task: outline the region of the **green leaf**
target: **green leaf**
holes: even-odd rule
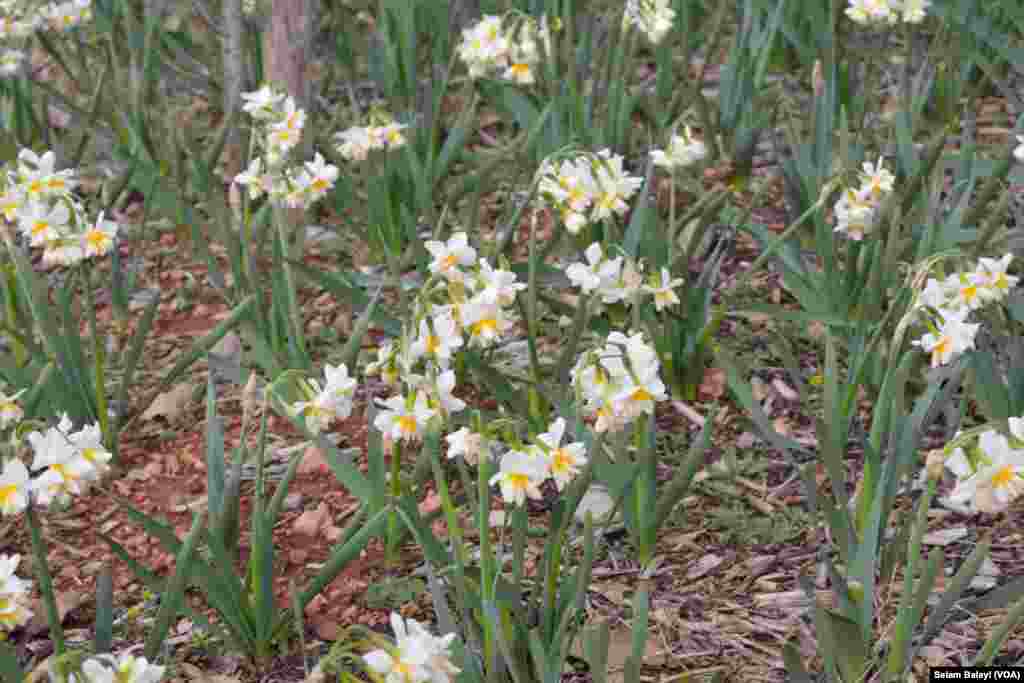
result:
[[[113,624],[113,593],[112,570],[111,565],[108,561],[103,567],[97,579],[96,596],[96,611],[94,631],[94,649],[97,654],[110,652],[112,644]]]
[[[147,639],[144,652],[147,660],[151,661],[155,660],[166,637],[173,619],[179,610],[192,566],[192,557],[204,528],[207,513],[203,512],[194,516],[192,526],[177,556],[174,574],[169,581],[154,622],[154,626]]]

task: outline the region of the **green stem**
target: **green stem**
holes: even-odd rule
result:
[[[50,635],[54,645],[54,659],[58,658],[63,655],[66,649],[63,630],[53,588],[53,584],[46,557],[47,552],[40,523],[35,511],[35,503],[31,501],[26,510],[26,517],[30,528],[31,542],[34,559],[35,569],[42,599],[47,615],[50,631]]]
[[[389,514],[387,538],[386,561],[389,567],[394,567],[398,536],[398,520],[396,508],[401,497],[401,469],[402,445],[400,440],[396,440],[392,448],[390,485],[393,502],[392,509]]]
[[[288,258],[289,248],[286,231],[288,221],[285,220],[285,209],[274,207],[273,212],[273,220],[277,229],[281,252],[283,259],[282,267],[287,291],[286,296],[293,330],[295,345],[304,367],[308,365],[308,357],[305,343],[301,310],[298,305],[294,274]]]

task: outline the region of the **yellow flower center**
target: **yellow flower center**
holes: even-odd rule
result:
[[[510,70],[513,76],[520,78],[526,78],[530,76],[530,66],[526,63],[518,63],[510,65]]]
[[[409,435],[415,434],[417,430],[417,423],[415,417],[408,415],[403,415],[397,418],[397,423],[402,433]]]
[[[472,336],[481,336],[484,332],[496,333],[498,325],[496,318],[489,318],[487,319],[483,319],[475,323],[471,327]]]
[[[31,229],[32,236],[38,235],[44,232],[49,229],[50,225],[47,221],[40,220],[34,222]]]
[[[65,482],[69,482],[78,478],[78,476],[69,470],[65,464],[61,463],[57,463],[50,466],[51,469],[58,473]]]
[[[1005,273],[999,272],[995,277],[992,285],[995,289],[1000,290],[1006,290],[1010,287]]]
[[[939,364],[944,356],[951,352],[952,345],[952,341],[950,337],[944,336],[938,342],[933,349],[932,354],[932,364],[935,365]]]
[[[325,179],[321,178],[316,178],[311,184],[312,188],[317,191],[325,191],[328,187],[328,183]]]
[[[441,260],[440,267],[442,271],[446,271],[454,267],[457,263],[457,256],[453,254],[449,254]]]
[[[1012,467],[1009,464],[999,469],[992,478],[992,483],[995,488],[1002,488],[1010,485],[1015,478],[1015,474]]]
[[[630,396],[630,400],[637,402],[644,402],[653,400],[653,395],[643,387],[639,387],[632,392]]]
[[[28,191],[32,194],[38,194],[42,192],[44,188],[44,185],[42,181],[38,179],[31,182],[28,186]]]
[[[92,229],[87,232],[85,238],[89,245],[96,249],[101,249],[105,247],[109,241],[108,235],[104,232],[96,229]]]
[[[966,302],[970,302],[974,300],[978,293],[978,289],[975,284],[971,284],[966,286],[961,289],[961,294]]]
[[[568,452],[565,449],[559,448],[553,451],[552,456],[552,463],[551,467],[553,471],[558,472],[568,471],[572,465],[572,459]]]
[[[529,486],[529,476],[521,473],[512,473],[507,475],[507,480],[510,486],[515,490],[522,491],[526,491]]]
[[[66,184],[64,179],[58,176],[56,176],[47,180],[46,185],[49,189],[56,190],[60,190],[65,188]]]
[[[432,354],[436,354],[440,347],[440,342],[439,338],[435,335],[428,335],[426,341],[426,349],[427,353]]]
[[[17,486],[13,484],[4,486],[0,486],[0,507],[8,505],[12,500],[17,491]]]

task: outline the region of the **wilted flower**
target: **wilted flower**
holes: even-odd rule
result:
[[[670,0],[627,0],[623,21],[625,27],[633,26],[645,34],[651,43],[658,44],[673,27],[676,12],[670,6]]]
[[[10,396],[0,394],[0,429],[5,429],[9,426],[21,420],[24,415],[23,411],[16,401],[28,389],[23,389]]]
[[[670,170],[691,165],[707,156],[707,149],[703,142],[694,138],[690,127],[686,125],[683,135],[672,135],[669,144],[665,150],[656,149],[651,152],[652,160],[654,165]]]
[[[461,456],[468,465],[477,465],[481,458],[489,458],[491,454],[489,445],[484,435],[473,431],[467,427],[463,427],[444,438],[448,444],[447,457],[452,458]]]

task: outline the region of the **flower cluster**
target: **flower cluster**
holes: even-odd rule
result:
[[[338,168],[327,163],[319,153],[310,161],[300,165],[288,165],[288,154],[300,142],[305,122],[306,112],[296,106],[295,100],[264,85],[257,91],[242,94],[244,102],[242,109],[252,117],[258,126],[258,134],[252,137],[262,153],[253,157],[248,168],[233,179],[236,184],[247,188],[251,200],[267,194],[274,205],[306,209],[329,192],[338,176]]]
[[[99,424],[91,424],[73,433],[71,422],[65,414],[56,427],[52,427],[42,433],[35,431],[27,436],[35,454],[31,467],[32,471],[41,472],[34,478],[30,477],[29,469],[17,458],[8,460],[0,473],[0,513],[11,515],[20,513],[27,507],[29,494],[34,494],[36,501],[45,506],[55,501],[64,503],[73,495],[80,495],[109,468],[108,464],[112,456],[103,446]]]
[[[407,140],[403,132],[408,126],[404,124],[400,124],[386,116],[377,114],[382,120],[373,125],[362,127],[353,127],[339,133],[335,136],[339,141],[337,148],[338,153],[347,160],[362,161],[366,160],[371,151],[384,150],[390,151],[404,146]]]
[[[469,245],[466,233],[458,232],[446,242],[427,240],[425,247],[432,257],[429,267],[432,276],[418,299],[413,322],[399,343],[388,342],[379,347],[377,360],[366,368],[367,374],[379,374],[387,383],[396,384],[400,377],[417,381],[416,366],[421,363],[442,372],[448,369],[456,352],[463,347],[491,348],[516,324],[512,309],[516,294],[527,286],[518,282],[513,272],[493,267],[486,259],[478,259],[476,250]],[[448,402],[442,393],[442,403]]]
[[[538,171],[539,182],[538,189],[542,197],[559,212],[563,222],[571,234],[578,234],[584,226],[610,218],[614,215],[623,216],[629,209],[628,202],[643,184],[643,178],[627,175],[623,168],[623,158],[606,149],[596,155],[585,153],[569,158],[563,159],[557,164],[551,160],[545,160]]]
[[[1000,259],[981,258],[975,270],[968,272],[957,272],[941,280],[929,278],[915,305],[925,313],[925,323],[930,331],[912,343],[931,354],[931,367],[948,364],[955,357],[974,346],[974,338],[981,324],[966,323],[968,315],[989,303],[1001,301],[1020,278],[1008,274],[1007,270],[1013,258],[1011,253]]]
[[[842,195],[834,208],[836,226],[834,230],[854,240],[860,241],[874,230],[878,212],[883,202],[893,190],[895,176],[884,167],[882,157],[875,165],[868,162],[863,163],[859,179],[862,185],[857,189],[847,189]]]
[[[674,290],[683,284],[683,279],[673,279],[667,268],[662,268],[658,274],[652,274],[645,282],[642,265],[622,256],[611,258],[604,254],[600,243],[594,242],[584,252],[586,263],[578,262],[570,264],[565,270],[566,274],[575,286],[579,286],[584,293],[595,293],[603,304],[614,304],[620,302],[633,303],[640,292],[653,295],[656,310],[660,312],[663,308],[679,303],[679,299]]]
[[[102,212],[94,222],[88,219],[83,206],[71,192],[76,184],[73,170],[55,170],[56,159],[52,150],[39,155],[25,148],[19,154],[17,168],[7,173],[7,188],[0,196],[0,211],[6,220],[16,224],[32,246],[43,248],[43,264],[48,267],[55,265],[71,266],[89,258],[104,255],[112,249],[118,229],[117,223],[104,219]]]
[[[451,634],[441,637],[434,637],[422,624],[410,619],[405,621],[398,613],[392,613],[390,620],[396,641],[394,647],[370,651],[363,658],[370,670],[385,678],[386,683],[448,683],[462,670],[453,665],[449,650],[456,634]]]
[[[707,150],[705,145],[701,140],[694,138],[690,127],[686,125],[683,135],[673,135],[670,139],[669,143],[665,150],[656,149],[651,151],[651,155],[654,165],[672,171],[678,168],[689,166],[707,157]]]
[[[29,608],[30,601],[29,594],[31,582],[19,578],[14,573],[20,561],[20,555],[9,556],[0,554],[0,632],[10,631],[27,623],[33,614]],[[0,496],[3,490],[0,485]]]
[[[551,54],[551,31],[546,17],[542,17],[539,22],[532,18],[517,16],[511,21],[505,21],[500,15],[486,15],[476,24],[463,31],[463,38],[458,48],[459,57],[468,65],[470,78],[479,78],[491,75],[522,85],[530,85],[536,82],[536,68],[541,58],[540,44],[547,54]]]
[[[951,456],[946,459],[945,465],[957,478],[957,483],[949,498],[952,503],[966,506],[973,512],[998,512],[1006,509],[1010,502],[1024,493],[1024,418],[1009,418],[1010,438],[993,429],[980,433],[975,447],[955,448]]]
[[[667,399],[666,388],[659,375],[660,363],[656,351],[644,341],[642,333],[636,332],[628,335],[615,331],[609,334],[603,347],[582,355],[571,372],[574,385],[583,402],[585,411],[596,418],[595,428],[596,432],[619,431],[642,414],[653,414],[655,403]]]
[[[22,43],[36,32],[47,29],[57,32],[65,32],[75,28],[90,20],[92,16],[91,0],[69,0],[65,2],[50,2],[42,5],[14,0],[3,0],[0,4],[0,42],[16,44],[16,47],[6,46],[0,52],[0,76],[12,76],[20,73],[20,65],[25,59],[26,54]]]
[[[634,27],[646,35],[649,41],[654,44],[658,44],[673,27],[675,18],[675,12],[670,6],[670,0],[627,0],[623,20],[624,28]]]
[[[908,23],[919,23],[924,20],[928,8],[931,4],[930,0],[850,0],[849,6],[845,11],[846,15],[853,21],[859,24],[868,26],[886,25],[891,26],[901,22]]]
[[[45,5],[39,14],[52,31],[68,31],[75,28],[88,21],[92,18],[91,0],[70,0],[65,2],[51,3]]]
[[[323,388],[315,379],[304,382],[302,386],[307,395],[308,400],[294,403],[288,408],[292,415],[303,416],[310,433],[319,434],[334,418],[342,419],[350,417],[353,405],[353,399],[357,383],[355,378],[349,377],[346,364],[333,367],[329,364],[324,367],[325,381]]]

